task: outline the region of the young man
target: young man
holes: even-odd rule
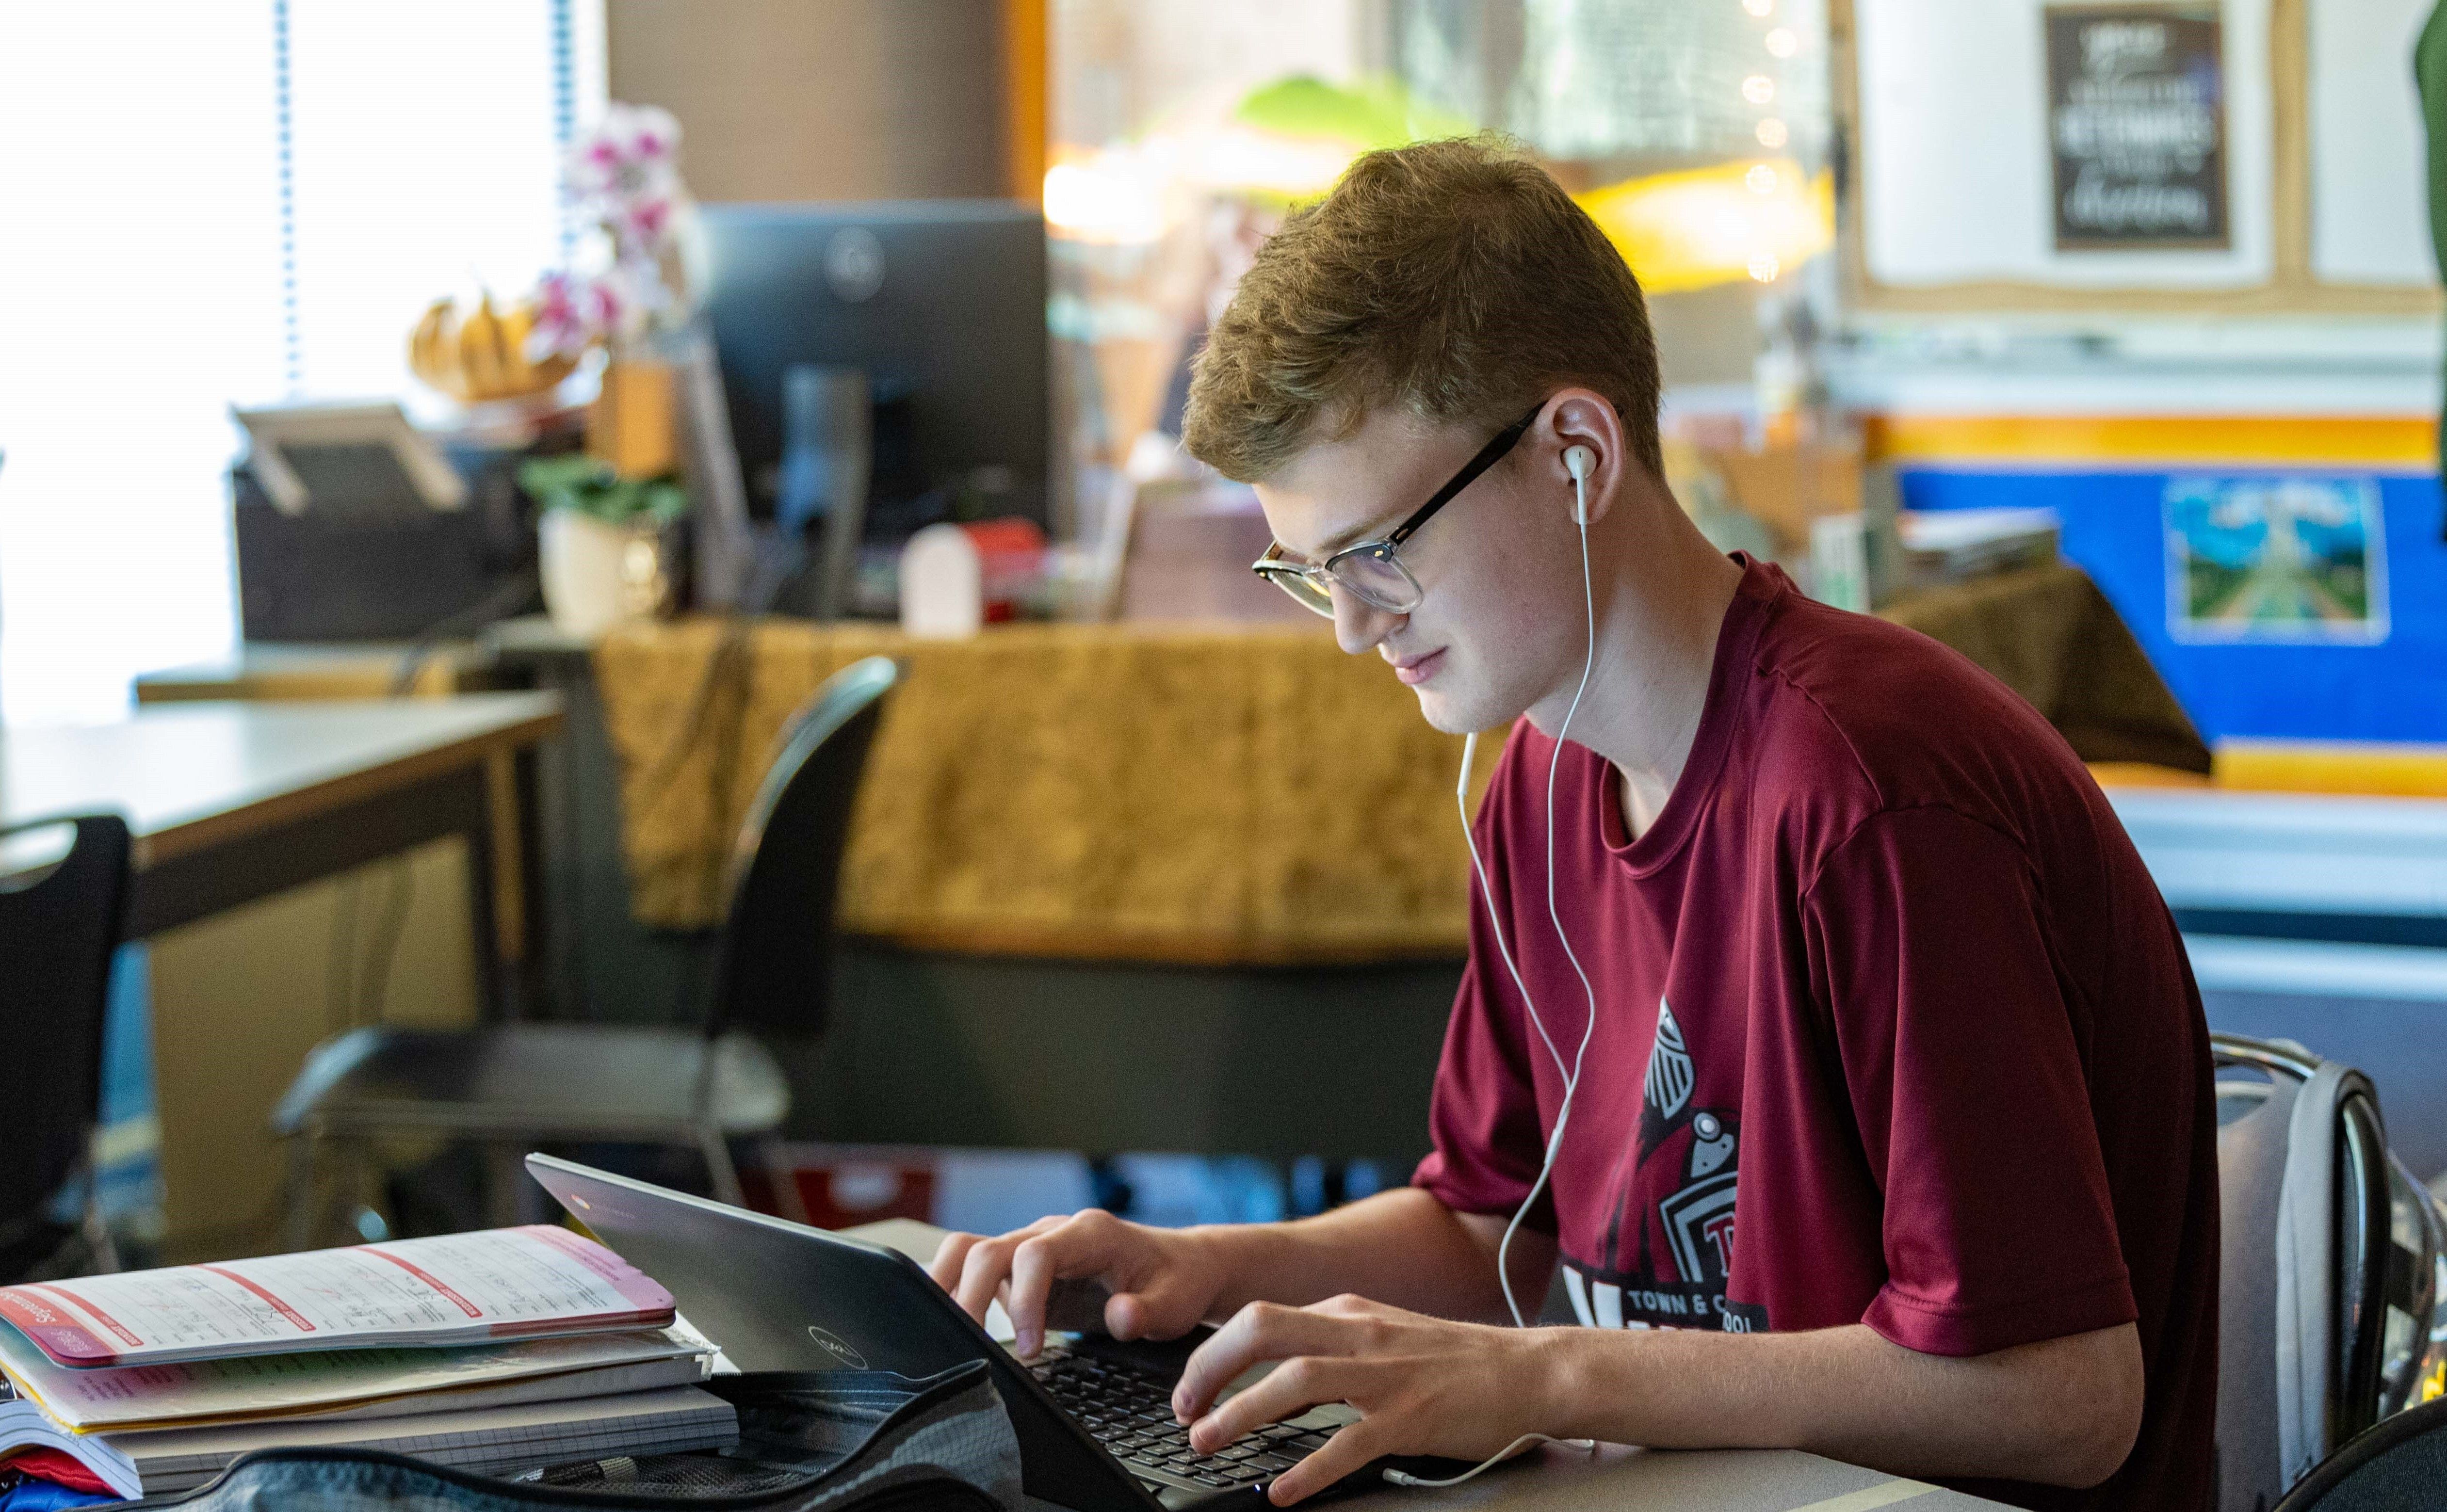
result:
[[[1470,952],[1433,1093],[1432,1151],[1411,1185],[1299,1223],[1156,1232],[1093,1212],[944,1245],[934,1273],[975,1314],[999,1294],[1031,1351],[1056,1278],[1101,1279],[1114,1334],[1165,1337],[1216,1320],[1174,1399],[1204,1452],[1320,1401],[1348,1401],[1365,1416],[1276,1484],[1287,1504],[1381,1453],[1491,1456],[1528,1434],[1679,1446],[1792,1446],[2035,1507],[2209,1506],[2218,1274],[2213,1110],[2203,1013],[2175,929],[2141,862],[2077,759],[2040,716],[1964,659],[1912,633],[1807,601],[1777,570],[1714,552],[1660,484],[1656,355],[1637,283],[1590,221],[1537,166],[1483,142],[1436,142],[1371,155],[1265,245],[1199,361],[1186,428],[1191,451],[1257,489],[1278,541],[1262,569],[1333,618],[1344,650],[1382,655],[1439,729],[1513,728],[1478,815]],[[1508,1253],[1514,1292],[1534,1311],[1559,1260],[1582,1328],[1510,1328],[1495,1270],[1504,1230],[1529,1202]],[[1546,1190],[1537,1183],[1584,1033],[1587,1050]],[[1219,1388],[1261,1360],[1288,1363],[1220,1407]],[[1575,520],[1575,466],[1584,473],[1586,534]]]

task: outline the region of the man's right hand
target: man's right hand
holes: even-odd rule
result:
[[[1186,1332],[1213,1313],[1227,1281],[1226,1269],[1210,1231],[1156,1229],[1124,1220],[1093,1208],[1072,1216],[1053,1216],[994,1238],[955,1232],[946,1237],[929,1268],[934,1278],[974,1317],[982,1321],[989,1303],[999,1297],[1015,1328],[1017,1353],[1031,1358],[1042,1348],[1049,1296],[1057,1281],[1093,1281],[1110,1293],[1103,1307],[1105,1328],[1115,1339],[1171,1339]]]

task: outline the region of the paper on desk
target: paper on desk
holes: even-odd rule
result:
[[[703,1379],[712,1357],[713,1345],[680,1319],[668,1329],[581,1334],[446,1349],[344,1350],[143,1366],[68,1370],[52,1363],[9,1329],[0,1328],[0,1368],[19,1392],[79,1432],[282,1415],[392,1415],[471,1406],[505,1398],[501,1388],[533,1382],[564,1396],[646,1389]]]
[[[0,1288],[0,1314],[53,1360],[67,1367],[122,1366],[391,1345],[446,1346],[547,1334],[668,1325],[674,1315],[672,1295],[610,1251],[565,1230],[539,1225],[227,1262]]]

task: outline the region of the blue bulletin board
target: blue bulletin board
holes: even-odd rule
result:
[[[2060,516],[2064,555],[2091,575],[2132,629],[2204,737],[2447,743],[2447,543],[2441,543],[2442,500],[2437,474],[2327,466],[2059,470],[1982,464],[1909,463],[1900,472],[1904,508],[2049,507]]]

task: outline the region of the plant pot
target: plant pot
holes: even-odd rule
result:
[[[546,609],[556,631],[574,639],[592,642],[619,622],[657,615],[669,606],[673,573],[663,531],[654,524],[616,525],[568,507],[545,510],[539,523],[540,575]]]

